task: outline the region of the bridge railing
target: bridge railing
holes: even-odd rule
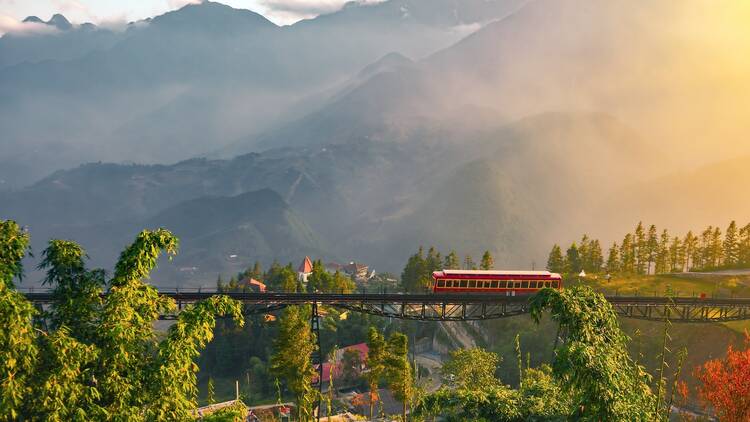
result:
[[[671,292],[666,289],[641,289],[597,288],[596,291],[608,297],[663,297],[686,298],[712,298],[716,299],[723,298],[733,299],[742,297],[731,292],[724,294],[714,291],[709,292],[694,290],[672,290]],[[217,290],[215,286],[181,287],[177,286],[171,287],[162,287],[154,286],[163,294],[173,295],[183,293],[212,293],[216,294],[227,293],[251,293],[255,291],[251,289],[227,290],[221,291]],[[368,289],[360,288],[348,294],[356,295],[385,294],[431,294],[432,292],[426,289],[422,291],[408,293],[398,289],[392,289],[372,288]],[[36,286],[19,286],[15,289],[21,293],[49,294],[53,292],[52,288],[45,286],[40,287]],[[267,290],[268,293],[287,293],[282,291]],[[333,293],[345,294],[345,292],[328,292]]]

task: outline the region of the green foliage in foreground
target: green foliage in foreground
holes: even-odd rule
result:
[[[245,421],[248,413],[246,405],[239,401],[233,405],[219,410],[202,418],[202,422],[240,422]]]
[[[41,267],[47,271],[45,282],[53,286],[55,300],[48,318],[52,323],[52,330],[44,331],[32,322],[38,313],[28,301],[13,288],[13,278],[22,275],[21,261],[28,248],[28,235],[13,221],[0,221],[0,327],[0,420],[22,419],[60,421],[98,420],[107,421],[163,421],[190,420],[196,404],[196,373],[198,368],[194,361],[200,351],[212,338],[216,315],[230,315],[239,325],[243,323],[240,303],[223,296],[214,297],[183,310],[165,339],[158,341],[152,326],[159,314],[175,309],[174,301],[159,296],[155,288],[142,282],[154,268],[161,251],[174,255],[178,241],[168,230],[142,231],[131,246],[122,251],[112,279],[105,283],[103,270],[86,270],[84,263],[85,251],[73,242],[53,240],[44,252]],[[107,283],[111,292],[103,300],[99,296]]]
[[[450,357],[442,366],[441,373],[445,384],[454,386],[460,389],[470,389],[480,387],[489,387],[498,384],[499,382],[495,375],[500,359],[496,353],[490,352],[480,348],[474,348],[470,349],[461,349],[455,350],[450,353]]]
[[[565,421],[572,412],[571,403],[554,379],[548,366],[544,366],[538,369],[526,369],[521,387],[517,390],[495,383],[485,386],[478,385],[471,388],[452,389],[444,387],[426,397],[417,408],[415,414],[422,417],[442,415],[450,421],[491,421],[495,422],[538,421]]]
[[[280,321],[280,327],[278,336],[274,342],[275,353],[271,356],[270,364],[272,373],[284,380],[288,389],[294,394],[297,405],[298,419],[303,422],[313,419],[313,405],[319,394],[312,386],[312,380],[316,373],[311,357],[315,347],[315,336],[308,327],[311,316],[311,309],[307,306],[288,306],[284,311]]]
[[[570,394],[575,404],[575,414],[570,416],[577,420],[598,421],[604,420],[621,421],[654,421],[652,412],[655,399],[648,385],[649,377],[642,367],[633,362],[628,353],[627,346],[628,338],[621,330],[614,310],[604,297],[587,287],[577,286],[566,290],[544,289],[531,299],[531,315],[538,323],[545,310],[549,310],[553,318],[567,334],[567,339],[557,351],[553,366],[553,373],[566,393]]]
[[[514,390],[493,378],[499,359],[495,354],[478,349],[454,352],[442,371],[453,383],[424,398],[414,411],[417,416],[445,416],[449,420],[472,421],[651,421],[660,419],[654,412],[663,410],[648,386],[649,375],[629,357],[627,346],[628,339],[620,329],[615,312],[603,296],[586,287],[575,287],[564,290],[544,289],[531,298],[531,315],[537,323],[547,310],[566,335],[566,339],[557,350],[552,367],[544,366],[537,369],[523,367],[519,350],[520,387]]]

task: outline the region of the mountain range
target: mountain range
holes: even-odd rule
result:
[[[79,26],[49,34],[23,35],[5,34],[0,41],[0,124],[8,141],[0,145],[0,179],[6,188],[22,186],[40,178],[40,174],[90,161],[174,162],[215,151],[249,134],[257,133],[301,115],[319,104],[321,94],[335,88],[362,68],[394,50],[408,57],[422,57],[453,43],[482,24],[510,13],[519,0],[499,0],[441,1],[441,7],[433,8],[430,0],[402,0],[378,4],[350,3],[340,11],[280,28],[257,13],[207,1],[128,25],[122,32]],[[71,45],[67,52],[58,45]]]
[[[680,3],[659,0],[638,8],[628,1],[392,0],[375,4],[349,4],[337,12],[280,28],[257,14],[205,1],[128,27],[110,47],[96,47],[76,57],[32,59],[0,68],[0,120],[10,141],[0,146],[0,180],[0,216],[29,225],[35,251],[50,237],[76,238],[87,246],[94,264],[110,268],[120,248],[141,229],[166,226],[183,239],[181,256],[155,276],[155,282],[199,285],[257,260],[287,262],[308,255],[331,260],[367,262],[379,270],[397,272],[419,244],[476,256],[489,249],[503,267],[541,266],[552,243],[570,242],[586,232],[609,243],[642,220],[675,230],[719,224],[748,215],[750,199],[740,194],[750,177],[745,166],[750,150],[743,129],[750,85],[719,38],[703,44],[689,43],[695,33],[723,24],[722,33],[736,34],[720,8],[706,8],[701,0]],[[0,39],[0,56],[11,40],[8,34]],[[44,38],[83,30],[76,26]],[[720,120],[714,112],[719,105],[726,111]]]

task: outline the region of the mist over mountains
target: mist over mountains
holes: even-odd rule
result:
[[[218,150],[238,138],[256,133],[301,114],[318,103],[315,95],[334,87],[367,65],[393,51],[418,59],[454,42],[485,21],[499,18],[510,12],[519,1],[484,2],[479,0],[442,2],[445,8],[433,9],[426,0],[413,0],[391,4],[359,5],[354,2],[339,12],[280,28],[258,14],[212,2],[196,3],[130,26],[123,32],[77,29],[36,36],[7,34],[0,39],[0,57],[9,57],[0,68],[0,123],[7,141],[0,148],[0,177],[8,186],[17,187],[39,179],[46,172],[90,161],[173,162]],[[76,53],[57,54],[56,44],[80,45]],[[116,39],[106,42],[97,40],[103,33]],[[27,51],[23,57],[11,58],[15,50]]]
[[[121,248],[143,227],[166,226],[183,239],[181,255],[156,275],[155,282],[198,285],[256,260],[288,262],[306,254],[334,260],[362,260],[380,270],[397,271],[420,243],[477,255],[488,248],[501,266],[516,267],[541,266],[551,243],[572,240],[586,230],[606,241],[643,219],[677,230],[740,218],[750,213],[750,199],[740,194],[750,176],[746,170],[749,156],[750,62],[735,53],[750,42],[741,22],[750,10],[731,10],[729,3],[694,0],[678,3],[664,0],[638,6],[628,1],[392,0],[372,5],[352,3],[334,13],[281,28],[255,13],[210,2],[188,6],[117,31],[80,25],[32,36],[7,34],[0,39],[0,180],[0,216],[29,225],[36,251],[51,237],[75,238],[88,247],[94,264],[109,267]],[[703,31],[713,34],[703,44],[690,41]],[[55,52],[62,39],[71,48]]]

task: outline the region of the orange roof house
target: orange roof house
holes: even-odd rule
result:
[[[244,279],[240,282],[252,290],[255,291],[262,293],[266,292],[266,285],[262,282],[253,278],[249,277],[248,277]]]

